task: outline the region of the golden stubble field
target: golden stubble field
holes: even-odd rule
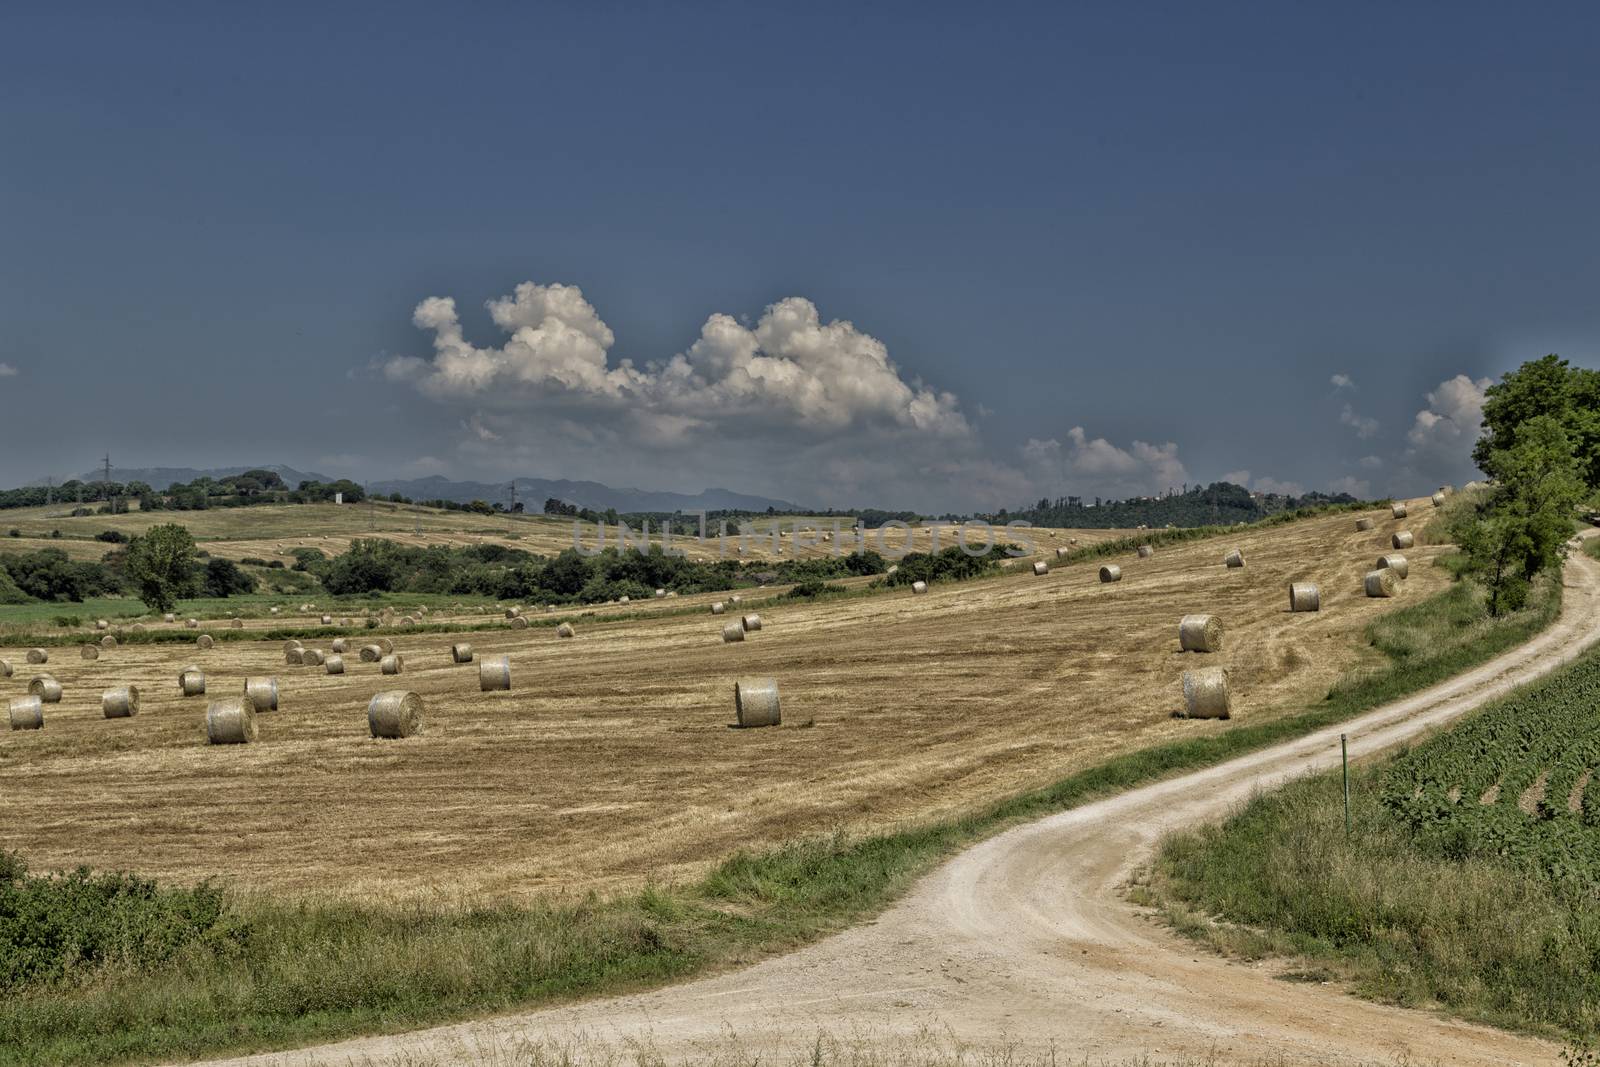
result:
[[[1372,510],[1376,529],[1357,533],[1352,513],[1159,550],[1152,559],[1121,558],[1123,582],[1101,586],[1093,561],[1034,576],[1022,566],[996,579],[816,603],[763,602],[763,628],[740,645],[720,641],[725,616],[670,614],[611,621],[578,617],[578,637],[563,641],[547,626],[466,635],[480,655],[510,654],[516,686],[511,693],[479,693],[476,666],[450,663],[450,634],[393,634],[406,673],[390,679],[349,653],[344,677],[284,664],[280,642],[227,642],[207,652],[188,646],[124,646],[86,663],[73,648],[54,648],[48,669],[67,689],[41,732],[0,734],[0,786],[6,801],[0,848],[20,850],[37,869],[87,864],[188,881],[214,876],[245,889],[449,900],[628,885],[691,874],[736,849],[841,829],[857,832],[962,809],[1043,784],[1109,756],[1168,739],[1231,729],[1229,722],[1175,720],[1184,668],[1215,663],[1231,668],[1238,722],[1287,713],[1320,696],[1337,675],[1375,656],[1360,635],[1377,614],[1443,589],[1448,577],[1428,564],[1441,549],[1419,545],[1401,598],[1369,601],[1360,583],[1397,528],[1421,529],[1427,507],[1415,505],[1409,521]],[[260,741],[248,746],[207,746],[203,726],[206,699],[178,696],[178,670],[191,662],[207,671],[211,696],[239,694],[246,674],[278,677],[283,708],[261,717]],[[403,686],[426,700],[425,734],[400,742],[369,739],[364,710],[373,693]],[[741,676],[776,676],[783,691],[783,727],[733,730],[732,683]],[[1224,652],[1207,657],[1178,651],[1177,620],[1187,611],[1217,612],[1229,628]],[[103,720],[100,692],[130,682],[144,691],[138,718]],[[1320,614],[1288,613],[1288,581],[1313,579],[1323,588]],[[8,647],[17,676],[0,681],[0,698],[23,694],[32,670]],[[1238,545],[1248,566],[1228,571],[1221,557]],[[717,596],[675,598],[675,607],[704,607]]]

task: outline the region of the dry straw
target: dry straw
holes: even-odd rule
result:
[[[330,615],[322,615],[320,621],[322,626],[329,626],[333,625],[334,621],[333,617]]]
[[[340,637],[333,640],[331,644],[331,652],[338,654],[342,654],[348,651],[348,641],[344,638]]]
[[[177,621],[176,615],[173,613],[165,613],[162,618],[164,623],[171,624]]]
[[[734,691],[737,721],[740,727],[776,726],[781,723],[780,702],[777,681],[771,678],[748,678],[736,681]]]
[[[1371,598],[1384,598],[1393,597],[1400,590],[1400,579],[1396,571],[1386,568],[1380,568],[1369,572],[1365,575],[1364,584],[1366,595]]]
[[[305,661],[304,659],[305,649],[296,647],[285,650],[285,664],[293,666],[303,665]]]
[[[255,712],[277,711],[279,707],[279,690],[276,678],[265,676],[246,677],[243,691],[245,696],[250,702]]]
[[[1218,616],[1211,614],[1189,614],[1181,617],[1179,630],[1180,646],[1183,651],[1213,653],[1221,650],[1224,634],[1222,622]]]
[[[745,631],[750,632],[760,631],[762,627],[762,621],[759,614],[745,614],[740,621],[742,626]]]
[[[140,692],[136,686],[123,686],[109,689],[104,692],[102,698],[103,717],[107,719],[132,717],[138,714],[140,703]]]
[[[361,662],[367,663],[378,662],[385,654],[381,646],[376,644],[370,644],[362,647],[359,654]]]
[[[563,622],[556,628],[556,633],[559,638],[573,638],[575,635],[575,629],[569,622]]]
[[[244,629],[244,623],[241,618],[234,618],[230,624],[231,628],[236,629]]]
[[[713,615],[723,615],[726,611],[726,605],[723,601],[713,602],[710,609]]]
[[[9,703],[9,721],[11,730],[35,730],[43,728],[44,720],[42,701],[36,695],[12,699]]]
[[[1392,547],[1396,549],[1409,549],[1414,547],[1415,540],[1412,532],[1408,531],[1399,531],[1392,535],[1391,540]]]
[[[1292,582],[1289,587],[1290,611],[1295,612],[1315,612],[1320,611],[1320,591],[1315,583],[1305,582]]]
[[[1137,553],[1139,558],[1150,558],[1153,554],[1154,550],[1152,545],[1148,544],[1138,546]]]
[[[306,649],[302,656],[302,663],[306,666],[320,666],[324,665],[325,659],[324,653],[318,649]]]
[[[1070,550],[1064,547],[1057,547],[1055,550],[1055,555],[1058,560],[1066,558],[1069,554]]]
[[[1242,552],[1239,548],[1234,548],[1224,556],[1224,563],[1227,568],[1241,568],[1245,566],[1245,560]]]
[[[1227,719],[1231,717],[1231,699],[1227,670],[1218,666],[1185,671],[1182,682],[1185,701],[1185,715],[1190,718],[1212,718]]]
[[[108,620],[100,619],[95,621],[95,629],[99,631],[106,631],[109,627]]]
[[[724,626],[722,632],[722,636],[724,643],[742,642],[745,638],[745,631],[742,625],[738,622],[731,622]]]
[[[912,590],[914,594],[925,594],[928,588],[927,583],[922,580],[917,580],[912,583]]]
[[[28,651],[26,655],[26,659],[29,664],[42,664],[48,662],[49,657],[47,651],[42,648],[33,648]]]
[[[452,661],[457,664],[464,664],[471,663],[474,658],[474,652],[472,646],[467,643],[456,643],[451,646]]]
[[[214,639],[209,635],[202,634],[197,639],[196,643],[199,648],[206,650],[214,648]]]
[[[416,693],[405,691],[388,691],[376,694],[370,701],[368,711],[369,730],[373,738],[384,739],[401,739],[413,736],[421,732],[423,709],[423,702]]]
[[[328,675],[341,675],[345,673],[345,667],[343,657],[338,654],[333,654],[326,657],[324,662],[325,670]]]
[[[526,617],[518,616],[511,620],[510,624],[512,628],[521,629],[526,629],[530,625]]]
[[[388,638],[380,638],[375,642],[385,655],[392,654],[396,651],[393,641]]]
[[[242,697],[219,700],[208,704],[206,719],[207,740],[211,744],[242,744],[254,741],[258,735],[254,707],[248,699]]]
[[[100,651],[99,646],[91,643],[83,645],[80,650],[81,658],[87,661],[98,660]]]
[[[14,673],[14,669],[9,660],[0,659],[0,678],[8,678],[12,677]]]
[[[664,598],[666,595],[666,590],[663,588],[657,588],[654,592],[654,596],[657,598]]]
[[[1409,570],[1409,564],[1406,556],[1396,553],[1380,556],[1376,563],[1377,568],[1393,570],[1400,579],[1408,578]]]
[[[1391,512],[1393,518],[1398,519],[1406,518],[1408,513],[1407,505],[1403,503],[1396,503],[1392,505]]]
[[[403,657],[397,654],[392,654],[384,657],[380,662],[380,672],[384,675],[400,675],[403,670]]]
[[[1446,498],[1444,492],[1436,492],[1431,498],[1431,502],[1436,509],[1444,506]]]
[[[1043,561],[1038,561],[1033,564],[1033,574],[1036,576],[1043,576],[1048,574],[1049,568],[1047,563]]]
[[[197,629],[199,625],[199,620],[192,618],[186,620],[185,627],[191,629]]]
[[[206,691],[206,680],[202,671],[191,667],[181,673],[179,683],[183,696],[190,697],[204,695]]]
[[[508,691],[512,688],[511,671],[509,656],[502,655],[487,657],[480,661],[479,670],[480,691],[486,692],[495,691]]]
[[[521,616],[521,609],[518,607],[512,607],[505,610],[504,617],[508,620],[513,620]]]
[[[43,703],[50,704],[59,703],[63,695],[63,689],[59,681],[49,675],[39,675],[30,680],[28,688],[29,695],[39,698]]]
[[[1119,565],[1109,564],[1100,566],[1098,574],[1100,582],[1105,583],[1119,582],[1122,577],[1122,572]]]

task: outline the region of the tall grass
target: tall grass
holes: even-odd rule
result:
[[[696,883],[655,887],[626,896],[457,907],[357,905],[230,897],[221,921],[229,937],[197,940],[163,961],[74,972],[70,978],[21,984],[0,998],[0,1064],[86,1064],[280,1047],[366,1032],[400,1030],[465,1016],[658,985],[713,968],[743,963],[815,940],[881,910],[942,858],[1006,826],[1304,734],[1433,683],[1490,657],[1544,627],[1557,612],[1560,587],[1552,585],[1529,610],[1485,625],[1466,608],[1471,588],[1460,586],[1406,610],[1406,622],[1376,622],[1369,637],[1392,661],[1389,669],[1361,675],[1303,713],[1131,753],[967,815],[867,837],[827,837],[732,857]],[[1424,627],[1432,640],[1419,646],[1404,635],[1408,627]],[[0,914],[0,955],[7,950],[5,918]]]

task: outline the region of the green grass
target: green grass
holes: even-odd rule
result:
[[[1339,774],[1316,776],[1254,799],[1226,823],[1179,834],[1166,841],[1143,894],[1182,931],[1222,951],[1247,958],[1289,957],[1296,970],[1322,970],[1369,998],[1411,1006],[1439,1007],[1466,1018],[1585,1044],[1600,1035],[1600,855],[1541,864],[1529,846],[1543,831],[1573,839],[1579,818],[1564,811],[1570,784],[1561,787],[1559,809],[1525,816],[1513,809],[1520,786],[1494,806],[1504,833],[1451,832],[1451,826],[1406,818],[1410,787],[1395,795],[1396,776],[1416,759],[1469,741],[1459,728],[1352,773],[1352,832],[1346,836]],[[1539,735],[1584,722],[1572,717],[1575,696],[1587,703],[1600,662],[1599,648],[1560,672],[1493,703],[1472,717],[1472,727],[1506,717]],[[1460,800],[1459,821],[1483,822],[1476,785]],[[1498,754],[1515,760],[1515,753],[1480,752],[1474,742],[1457,755],[1465,771]]]
[[[17,985],[0,998],[0,1064],[91,1064],[291,1046],[364,1032],[396,1031],[468,1016],[658,985],[803,945],[877,913],[941,860],[1008,825],[1084,803],[1170,774],[1209,765],[1275,742],[1297,737],[1443,679],[1528,638],[1556,615],[1560,586],[1548,587],[1530,609],[1486,626],[1469,611],[1470,594],[1463,585],[1374,624],[1370,637],[1393,665],[1338,686],[1310,710],[1272,721],[1237,724],[1226,732],[1172,742],[1116,758],[1053,784],[960,817],[869,837],[803,840],[775,850],[735,855],[696,883],[656,887],[628,896],[454,908],[286,902],[228,895],[224,939],[200,939],[164,962],[142,965],[136,952],[123,953],[121,965],[74,971],[70,980]],[[1430,642],[1412,641],[1410,627],[1426,628]]]

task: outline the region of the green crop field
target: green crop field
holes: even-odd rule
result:
[[[1421,841],[1446,855],[1490,855],[1538,866],[1556,878],[1600,886],[1600,748],[1600,657],[1588,656],[1577,665],[1494,706],[1492,710],[1397,758],[1383,778],[1383,805],[1411,828]]]

